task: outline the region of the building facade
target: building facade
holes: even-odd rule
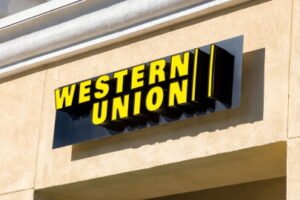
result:
[[[146,0],[53,0],[51,1],[24,1],[23,11],[9,13],[7,9],[14,1],[3,1],[0,10],[0,109],[2,113],[0,120],[0,200],[75,200],[122,199],[184,200],[188,199],[227,200],[300,200],[300,134],[298,130],[300,118],[299,85],[300,77],[300,0]],[[226,40],[238,36],[244,37],[240,106],[234,108],[103,138],[57,148],[53,148],[56,115],[55,100],[55,90],[60,87],[124,69],[181,52]]]

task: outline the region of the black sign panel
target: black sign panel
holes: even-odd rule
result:
[[[240,102],[241,79],[243,47],[243,36],[233,38],[198,48],[197,48],[114,72],[96,77],[76,83],[61,87],[55,90],[56,110],[56,116],[53,149],[64,146],[123,133],[162,124],[210,113],[239,106]]]

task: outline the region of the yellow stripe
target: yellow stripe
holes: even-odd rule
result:
[[[210,58],[209,71],[208,90],[208,97],[212,97],[212,91],[213,87],[212,89],[213,85],[212,86],[213,79],[213,75],[214,59],[215,49],[215,45],[211,45],[210,54]]]
[[[199,49],[197,49],[199,48],[195,49],[194,64],[193,78],[192,93],[192,101],[196,100],[195,99],[196,85],[197,70],[197,68],[198,62],[197,64],[198,59],[198,55]]]

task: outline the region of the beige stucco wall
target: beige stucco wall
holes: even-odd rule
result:
[[[290,26],[291,0],[274,0],[257,4],[252,3],[212,15],[205,18],[198,19],[138,38],[134,40],[107,48],[102,49],[71,59],[50,65],[46,73],[45,96],[43,107],[42,125],[36,184],[36,188],[41,188],[83,180],[143,169],[207,156],[275,142],[285,140],[287,132],[289,53]],[[240,108],[165,125],[149,129],[74,146],[70,146],[53,150],[52,146],[54,121],[55,117],[53,90],[57,87],[155,59],[196,47],[233,37],[240,35],[245,35],[245,58],[242,93],[242,104]]]
[[[271,145],[271,150],[253,153],[246,166],[252,166],[242,175],[229,179],[221,179],[221,175],[215,177],[197,187],[193,184],[189,185],[180,192],[189,192],[189,188],[195,190],[217,187],[262,179],[285,176],[285,146],[280,142],[300,136],[298,129],[299,113],[298,92],[299,56],[300,4],[299,0],[294,0],[292,21],[292,0],[273,0],[269,1],[256,1],[184,23],[111,46],[58,62],[37,70],[1,81],[0,90],[0,109],[5,115],[0,115],[0,200],[13,199],[22,200],[33,199],[32,189],[43,189],[54,186],[60,186],[66,184],[80,182],[71,189],[77,189],[90,184],[86,180],[106,180],[113,192],[115,179],[121,183],[137,176],[132,172],[145,176],[157,173],[156,169],[165,169],[167,180],[176,181],[173,174],[168,174],[169,167],[177,167],[195,160],[190,166],[197,168],[198,164],[208,162],[211,166],[221,163],[238,168],[243,164],[230,165],[231,161],[225,162],[223,155],[228,155],[230,159],[243,160],[249,149]],[[241,106],[234,109],[161,126],[53,150],[52,146],[55,116],[54,97],[54,88],[132,66],[179,52],[233,37],[245,35],[244,59]],[[295,200],[299,197],[298,174],[300,163],[298,159],[300,142],[291,139],[288,143],[287,182],[287,199]],[[158,191],[165,195],[174,194],[173,190]],[[29,189],[31,190],[14,194],[10,192]],[[225,174],[229,177],[237,170],[233,170]],[[220,154],[220,160],[209,158]],[[274,169],[267,171],[270,164]],[[282,182],[278,191],[282,191]],[[264,170],[256,170],[262,166]]]
[[[293,27],[291,47],[291,54],[290,77],[290,95],[289,118],[289,137],[299,137],[300,135],[300,122],[299,124],[300,116],[300,101],[299,99],[300,87],[299,88],[300,83],[300,33],[299,35],[300,29],[300,2],[299,0],[295,0],[293,6]]]
[[[299,123],[300,117],[299,113],[300,109],[299,93],[300,79],[300,69],[299,71],[300,63],[300,37],[299,33],[300,29],[300,0],[295,0],[293,4],[293,19],[292,23],[293,25],[292,29],[291,54],[290,77],[290,84],[289,123],[289,135],[287,155],[287,200],[295,200],[299,199],[300,195],[300,161],[299,157],[300,151],[300,142],[299,138],[300,134],[300,128]]]
[[[300,146],[300,139],[291,139],[293,140],[289,140],[288,144],[287,169],[287,199],[290,200],[298,200],[300,195],[300,166],[299,162]]]
[[[43,95],[45,71],[40,72],[34,72],[21,77],[15,77],[9,80],[1,81],[0,88],[0,93],[1,95],[0,102],[1,117],[0,124],[0,194],[26,189],[34,187],[35,172],[37,160],[37,155],[42,112]]]
[[[34,193],[33,189],[29,189],[31,190],[24,190],[11,193],[5,194],[0,194],[0,199],[3,200],[34,200]]]

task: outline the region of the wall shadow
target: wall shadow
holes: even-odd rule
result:
[[[265,180],[286,176],[286,142],[278,142],[271,144],[249,148],[238,151],[223,153],[206,157],[186,160],[174,163],[169,163],[148,168],[125,172],[69,183],[39,189],[35,190],[35,200],[42,200],[53,199],[57,200],[74,199],[78,200],[85,199],[93,200],[104,199],[122,199],[122,195],[126,199],[147,199],[168,195],[202,190],[204,193],[209,188],[221,189],[234,184],[248,183],[254,181]],[[197,199],[203,199],[207,200],[209,198],[194,198]],[[217,196],[213,199],[221,200]],[[232,200],[235,198],[223,198]],[[236,199],[240,200],[243,195]],[[193,198],[183,198],[184,200]],[[265,190],[265,188],[260,189]]]
[[[187,200],[185,199],[194,200],[198,199],[213,200],[237,200],[243,198],[247,195],[247,200],[263,200],[267,199],[282,200],[286,199],[286,188],[285,190],[286,180],[284,176],[279,178],[263,180],[253,182],[227,186],[197,191],[192,192],[173,195],[162,197],[147,199],[145,200]],[[268,190],[275,191],[270,193]]]
[[[182,137],[189,136],[196,136],[204,132],[212,132],[217,130],[221,130],[247,123],[252,123],[263,120],[264,98],[264,87],[265,49],[264,48],[249,52],[243,54],[243,59],[242,87],[241,89],[241,103],[240,107],[213,113],[183,120],[177,121],[162,125],[134,131],[122,134],[73,145],[72,148],[72,155],[71,160],[73,161],[89,157],[130,148],[132,149],[140,147],[144,145],[148,145],[160,143],[170,140],[176,140]]]

